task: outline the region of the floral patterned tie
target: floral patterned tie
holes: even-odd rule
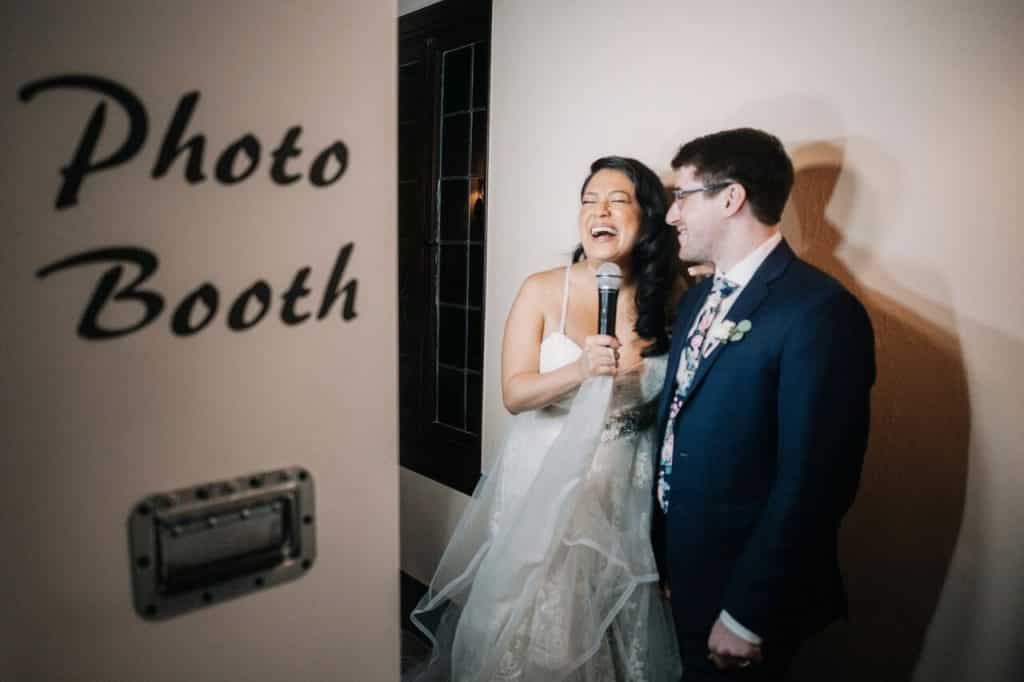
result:
[[[706,300],[688,337],[680,358],[680,367],[678,387],[670,406],[661,453],[656,493],[658,502],[664,512],[668,510],[670,487],[668,480],[672,470],[675,421],[686,398],[702,356],[708,333],[721,308],[722,302],[738,288],[736,284],[716,274],[712,289]]]

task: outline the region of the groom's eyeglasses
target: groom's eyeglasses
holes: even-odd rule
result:
[[[685,189],[675,188],[670,191],[676,202],[680,202],[688,196],[699,193],[703,193],[722,189],[736,182],[732,180],[727,180],[710,185],[689,189]]]

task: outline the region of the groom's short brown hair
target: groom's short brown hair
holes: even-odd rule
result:
[[[748,127],[717,132],[694,139],[681,146],[670,165],[676,170],[684,166],[693,166],[695,177],[706,185],[731,180],[741,184],[746,191],[748,202],[755,217],[765,225],[774,225],[779,222],[793,184],[794,174],[792,163],[779,139],[766,132]]]

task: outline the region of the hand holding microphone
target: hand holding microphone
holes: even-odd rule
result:
[[[618,365],[618,349],[621,343],[614,337],[618,292],[622,281],[621,269],[615,263],[603,263],[598,269],[596,277],[598,290],[598,334],[585,337],[583,352],[578,362],[583,380],[592,376],[615,375]]]

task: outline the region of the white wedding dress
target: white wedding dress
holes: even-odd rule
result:
[[[677,682],[681,671],[669,606],[657,593],[657,571],[650,542],[656,401],[665,375],[666,356],[650,358],[618,376],[588,379],[575,393],[547,407],[515,416],[493,470],[483,476],[440,562],[427,593],[413,612],[412,620],[433,643],[432,660],[403,679],[455,682]],[[560,329],[542,341],[539,371],[548,372],[577,360],[582,350],[564,334],[568,289],[566,285]]]

